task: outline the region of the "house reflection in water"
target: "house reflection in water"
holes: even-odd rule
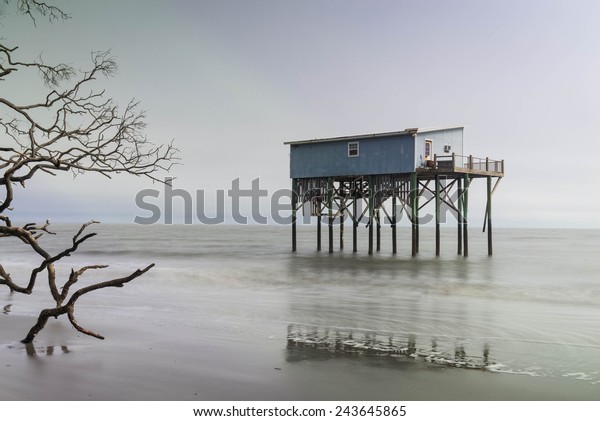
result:
[[[443,366],[485,370],[494,364],[490,361],[490,349],[489,344],[485,343],[483,349],[471,354],[465,348],[465,344],[458,339],[454,340],[447,339],[441,340],[434,338],[422,344],[418,342],[417,336],[413,334],[401,335],[394,335],[368,331],[357,331],[290,324],[288,328],[287,339],[287,361],[299,361],[309,359],[317,359],[347,357],[355,357],[380,358],[401,363],[410,361]]]

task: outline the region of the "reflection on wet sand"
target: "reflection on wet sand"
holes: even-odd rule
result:
[[[376,357],[406,361],[410,359],[443,366],[485,370],[494,364],[490,361],[490,349],[489,344],[485,343],[483,348],[470,356],[458,338],[453,342],[454,354],[447,352],[440,351],[439,339],[435,338],[423,343],[417,343],[417,336],[413,334],[403,335],[394,335],[365,331],[349,331],[311,326],[305,326],[290,324],[288,328],[287,339],[287,360],[291,362],[309,359],[351,356],[357,356]],[[453,347],[443,346],[445,350]]]
[[[56,349],[60,349],[64,355],[65,354],[71,352],[67,346],[51,346],[41,347],[43,346],[36,347],[33,343],[29,343],[25,345],[26,352],[29,357],[37,357],[41,355],[45,355],[50,356],[54,354]]]

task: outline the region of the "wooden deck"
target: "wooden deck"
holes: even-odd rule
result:
[[[427,166],[415,169],[420,178],[427,178],[430,174],[432,178],[437,175],[454,176],[461,174],[468,174],[473,178],[486,177],[490,176],[495,177],[504,177],[504,160],[494,160],[487,158],[478,158],[471,155],[467,156],[453,154],[451,155],[445,155],[441,156],[435,155],[433,160],[427,162]]]

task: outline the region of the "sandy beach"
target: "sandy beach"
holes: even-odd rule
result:
[[[542,274],[536,272],[551,250],[560,249],[551,242],[582,241],[571,234],[530,233],[532,247],[542,251],[539,256],[523,258],[509,250],[501,238],[522,233],[498,232],[498,255],[492,260],[474,255],[467,260],[450,255],[442,259],[378,256],[371,258],[340,253],[331,256],[307,250],[292,254],[283,246],[290,232],[281,228],[235,227],[204,228],[108,226],[103,226],[98,240],[72,258],[63,271],[86,264],[111,262],[111,268],[91,275],[85,282],[121,275],[146,262],[156,262],[158,266],[142,278],[121,288],[105,289],[80,299],[75,313],[80,324],[107,337],[104,341],[80,335],[65,318],[52,319],[29,347],[19,342],[34,323],[40,309],[51,305],[43,283],[30,297],[0,289],[0,308],[10,305],[9,311],[0,312],[0,400],[15,400],[389,400],[597,400],[600,395],[597,366],[597,294],[595,261],[581,254],[578,283],[564,281],[569,275],[551,267]],[[353,335],[354,349],[338,352],[313,346],[315,339],[324,341],[337,335]],[[373,350],[392,342],[399,350],[413,340],[417,358],[404,351],[394,356],[355,352],[365,345]],[[15,276],[24,277],[30,265],[18,251],[7,248],[3,253]],[[147,241],[168,232],[177,240],[170,243]],[[456,368],[457,361],[473,361],[480,369]],[[445,365],[429,362],[439,356],[446,358]],[[290,346],[290,338],[298,342],[300,346]],[[313,233],[303,233],[309,243]]]
[[[195,332],[168,328],[159,330],[122,323],[94,322],[110,338],[105,341],[83,338],[63,321],[53,321],[32,345],[26,346],[12,339],[22,336],[33,318],[0,316],[0,399],[5,400],[337,400],[594,400],[598,397],[597,388],[586,383],[561,379],[492,373],[486,371],[441,367],[405,360],[359,356],[326,358],[322,355],[286,350],[284,346],[265,347],[251,337],[240,337],[238,333],[204,339]],[[272,338],[279,344],[285,344],[280,338]]]

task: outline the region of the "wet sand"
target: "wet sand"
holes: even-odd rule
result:
[[[106,334],[107,340],[103,341],[81,336],[64,320],[52,320],[32,345],[26,346],[18,342],[35,319],[31,317],[8,314],[0,316],[0,400],[319,400],[596,400],[600,395],[598,385],[572,379],[503,374],[449,367],[441,367],[420,361],[360,356],[329,355],[309,350],[286,349],[285,336],[266,339],[234,331],[200,331],[168,323],[162,326],[133,324],[128,321],[98,320],[88,323],[89,327]]]

